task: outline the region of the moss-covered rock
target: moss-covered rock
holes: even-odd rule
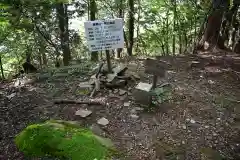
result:
[[[82,160],[101,160],[106,158],[110,156],[110,155],[113,150],[113,145],[111,140],[94,135],[91,131],[81,128],[75,123],[64,121],[58,121],[52,120],[46,122],[42,124],[37,124],[31,125],[26,128],[20,133],[17,136],[15,140],[16,144],[20,151],[22,151],[26,156],[33,157],[43,157],[47,155],[53,157],[57,157],[61,159]]]

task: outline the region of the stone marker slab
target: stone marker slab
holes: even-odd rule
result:
[[[133,96],[136,102],[144,105],[147,105],[151,104],[151,94],[150,92],[152,88],[152,84],[151,84],[140,82],[135,88],[133,92]]]
[[[80,109],[81,110],[77,110],[75,113],[75,115],[80,116],[83,118],[84,118],[90,115],[91,113],[92,115],[92,111],[88,110]]]

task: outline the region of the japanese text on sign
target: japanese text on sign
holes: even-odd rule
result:
[[[88,45],[90,51],[110,50],[112,49],[123,48],[124,48],[124,44],[123,27],[123,19],[119,18],[118,19],[106,20],[104,20],[88,21],[84,23],[85,31],[86,36]]]

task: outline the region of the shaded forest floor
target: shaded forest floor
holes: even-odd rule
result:
[[[222,63],[206,63],[210,58],[201,59],[201,65],[194,66],[192,61],[199,60],[199,58],[188,56],[176,57],[164,57],[163,59],[171,64],[167,71],[166,77],[159,79],[158,84],[169,83],[173,88],[172,92],[173,98],[171,102],[162,104],[156,107],[151,111],[142,110],[132,99],[132,89],[139,81],[122,88],[128,94],[120,95],[120,91],[101,90],[95,97],[104,99],[110,104],[106,106],[68,105],[63,104],[59,105],[52,104],[54,99],[89,99],[78,88],[80,81],[86,81],[92,73],[87,72],[78,74],[60,73],[55,76],[19,87],[17,83],[5,83],[0,85],[0,109],[1,113],[0,122],[0,132],[1,138],[0,147],[0,159],[20,160],[25,159],[23,155],[17,151],[13,141],[15,135],[20,132],[23,128],[32,123],[41,122],[50,119],[55,119],[72,120],[77,121],[84,126],[92,128],[98,134],[111,138],[117,147],[123,154],[121,159],[138,160],[178,159],[187,160],[210,159],[214,160],[223,159],[240,159],[240,86],[239,75],[236,71],[227,69]],[[145,74],[141,60],[133,60],[129,65],[129,69],[137,72],[143,82],[150,82],[152,78]],[[92,110],[93,114],[85,118],[81,118],[75,115],[75,111],[81,108]],[[109,119],[109,124],[103,127],[98,125],[96,121],[102,117]],[[124,105],[124,102],[130,102],[130,105]],[[130,116],[134,113],[137,117]]]

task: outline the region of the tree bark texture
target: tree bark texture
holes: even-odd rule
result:
[[[128,43],[129,41],[128,50],[128,55],[131,56],[132,56],[133,47],[134,39],[134,0],[128,0],[129,10],[129,29],[128,27],[129,31],[129,39]]]
[[[123,0],[120,0],[120,2],[118,6],[119,10],[118,9],[118,14],[119,18],[123,18]],[[118,48],[117,51],[117,58],[120,58],[121,52],[122,52],[122,48]]]
[[[97,8],[95,0],[90,0],[90,19],[91,21],[96,20],[96,14]],[[99,57],[98,59],[98,52],[96,51],[92,52],[91,53],[91,61],[98,61]]]
[[[58,21],[59,25],[60,33],[61,46],[63,54],[63,62],[64,66],[70,65],[69,64],[69,62],[71,58],[71,54],[69,44],[69,39],[68,22],[68,17],[67,8],[67,4],[59,3],[58,3],[56,8],[57,12]]]

